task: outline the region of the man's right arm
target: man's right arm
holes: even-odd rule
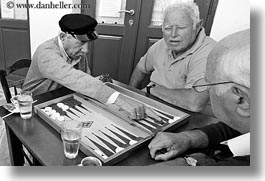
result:
[[[140,88],[140,86],[142,82],[146,75],[150,74],[153,70],[153,52],[154,48],[152,47],[150,47],[147,52],[140,60],[136,66],[134,70],[130,79],[129,85],[136,88]]]
[[[129,85],[136,88],[140,88],[141,83],[145,77],[146,75],[146,74],[142,72],[138,66],[138,63],[134,70],[130,79]]]

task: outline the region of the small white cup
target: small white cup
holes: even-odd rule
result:
[[[102,163],[98,158],[90,156],[88,157],[86,157],[82,159],[80,166],[102,166]]]

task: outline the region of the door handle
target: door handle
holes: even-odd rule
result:
[[[129,13],[130,15],[134,15],[135,13],[134,9],[130,9],[132,10],[121,10],[117,12],[122,13]]]

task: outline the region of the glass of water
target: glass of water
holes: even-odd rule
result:
[[[32,116],[32,105],[33,101],[32,94],[30,91],[22,91],[18,94],[17,99],[17,100],[20,112],[20,115],[22,119],[30,119]]]
[[[78,154],[81,139],[82,131],[82,123],[78,121],[74,120],[66,119],[61,125],[61,136],[63,143],[63,148],[65,156],[70,159],[75,159]]]

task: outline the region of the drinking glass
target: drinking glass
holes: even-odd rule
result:
[[[63,147],[65,156],[70,159],[75,159],[78,154],[80,143],[82,132],[82,125],[80,121],[67,119],[61,124],[62,127],[61,132],[61,136],[63,143]]]
[[[17,99],[17,100],[20,112],[20,115],[22,119],[30,119],[32,116],[32,105],[33,101],[32,94],[30,91],[22,91],[18,94]]]

